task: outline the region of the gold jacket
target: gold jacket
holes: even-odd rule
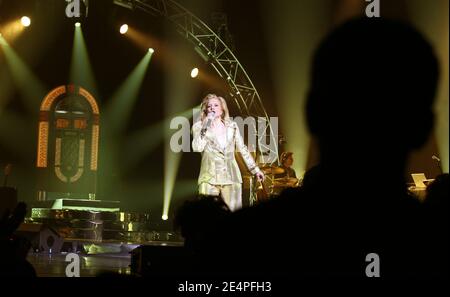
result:
[[[215,185],[220,185],[236,183],[242,183],[242,177],[237,163],[235,157],[236,150],[241,153],[246,166],[253,175],[260,171],[243,140],[238,127],[234,121],[230,120],[225,120],[226,132],[226,146],[222,148],[215,135],[208,129],[203,137],[201,134],[202,126],[202,121],[195,122],[192,129],[193,135],[192,147],[194,152],[201,152],[202,154],[200,173],[198,180],[198,185],[204,182]]]

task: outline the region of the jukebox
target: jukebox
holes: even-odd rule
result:
[[[73,85],[63,86],[53,89],[44,99],[41,104],[38,131],[37,166],[38,174],[37,180],[38,201],[43,201],[53,198],[65,198],[74,197],[95,200],[96,191],[99,132],[99,109],[96,101],[90,93],[81,87]]]

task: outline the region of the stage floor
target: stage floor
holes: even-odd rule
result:
[[[131,254],[105,254],[83,255],[79,254],[80,264],[80,277],[95,277],[103,273],[110,273],[127,275],[131,275],[131,267],[130,269],[131,258]],[[27,258],[34,268],[38,277],[66,277],[66,267],[71,263],[65,261],[67,253],[50,254],[46,253],[38,253],[30,252]]]
[[[140,244],[113,242],[94,243],[90,242],[78,242],[76,254],[79,256],[80,272],[80,277],[95,277],[104,274],[110,274],[131,275],[131,251],[140,246]],[[71,263],[68,259],[66,263],[66,256],[70,253],[66,252],[55,253],[41,252],[35,252],[31,251],[26,258],[34,268],[38,277],[66,277],[66,268]],[[155,241],[142,243],[143,245],[160,246],[182,246],[183,242]]]

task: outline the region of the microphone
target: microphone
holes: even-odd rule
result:
[[[438,156],[433,155],[432,158],[433,160],[437,161],[437,164],[439,168],[441,174],[443,174],[443,169],[442,169],[440,161],[441,161],[440,158],[436,157]]]
[[[206,123],[203,125],[202,130],[202,135],[204,135],[206,131],[211,125],[214,118],[215,112],[212,112],[208,114]]]

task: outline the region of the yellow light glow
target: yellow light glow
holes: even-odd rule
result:
[[[120,28],[120,34],[124,34],[127,33],[128,29],[129,28],[127,24],[123,24]]]
[[[25,16],[24,16],[21,18],[21,22],[24,27],[29,27],[31,24],[31,19],[29,17]]]
[[[191,72],[191,76],[192,78],[196,78],[197,77],[199,73],[199,69],[197,68],[193,68]]]
[[[20,36],[20,35],[24,30],[25,28],[22,23],[20,19],[15,19],[17,20],[12,21],[1,26],[0,27],[1,31],[0,36],[3,40],[4,37],[4,40],[0,41],[4,45],[8,45],[8,43],[14,42],[15,39]]]

